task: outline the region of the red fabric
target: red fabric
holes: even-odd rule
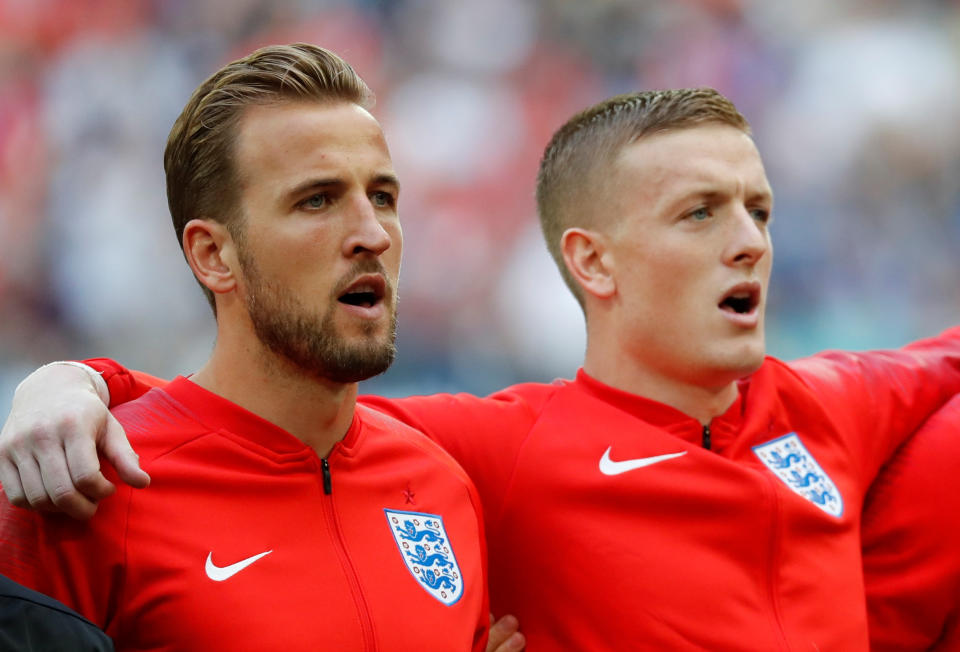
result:
[[[128,370],[114,360],[107,358],[95,358],[82,361],[100,372],[107,384],[110,394],[110,404],[111,408],[140,397],[152,388],[163,388],[169,381],[135,370]]]
[[[741,384],[738,402],[711,424],[712,451],[703,449],[701,424],[666,406],[604,386],[581,372],[575,381],[515,386],[484,399],[465,395],[424,397],[394,401],[370,397],[362,400],[426,432],[456,457],[476,483],[486,510],[493,613],[516,613],[532,650],[706,649],[713,650],[867,650],[869,646],[859,538],[861,509],[865,493],[883,463],[924,419],[960,388],[960,328],[943,336],[897,352],[829,353],[790,365],[769,358],[760,370]],[[762,462],[752,448],[793,432],[842,494],[843,512],[837,518],[798,494]],[[686,455],[611,477],[598,472],[599,461],[609,446],[611,458],[619,461],[680,452]]]
[[[488,618],[482,522],[476,490],[452,459],[422,435],[384,415],[359,406],[349,433],[328,455],[332,493],[324,493],[320,458],[292,435],[181,377],[114,410],[152,479],[150,488],[136,491],[122,485],[88,523],[16,509],[4,500],[0,506],[0,572],[75,608],[114,638],[118,650],[430,650],[441,640],[450,650],[484,649]],[[405,563],[386,510],[440,515],[463,580],[463,595],[449,606],[428,593]],[[271,552],[224,581],[212,581],[204,568],[207,558],[222,568],[266,551]]]
[[[960,397],[956,397],[930,419],[884,468],[872,487],[865,503],[862,528],[865,579],[872,648],[875,652],[899,652],[905,650],[937,650],[945,652],[960,649],[960,515]]]
[[[607,387],[580,372],[575,381],[519,385],[484,398],[458,394],[393,400],[367,396],[362,401],[419,429],[445,447],[466,468],[484,500],[490,558],[491,603],[495,614],[515,613],[533,650],[677,649],[868,650],[867,618],[862,577],[859,532],[863,498],[881,466],[925,419],[960,389],[960,327],[895,352],[827,353],[788,365],[773,359],[741,384],[738,402],[711,424],[712,451],[703,450],[701,424],[666,406]],[[838,519],[797,494],[760,461],[753,447],[794,432],[841,493],[845,508]],[[602,475],[597,466],[608,446],[615,461],[686,451],[686,455],[616,476]],[[940,528],[939,520],[923,526]]]

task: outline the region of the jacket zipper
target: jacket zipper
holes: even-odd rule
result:
[[[703,448],[707,450],[711,450],[711,433],[709,424],[703,425],[702,436],[702,444]]]
[[[321,458],[321,465],[323,486],[324,494],[331,495],[332,491],[332,481],[329,464],[327,458]]]
[[[321,458],[321,470],[324,494],[330,498],[322,500],[324,509],[336,552],[351,590],[363,634],[363,649],[369,652],[375,652],[377,648],[371,614],[360,584],[358,574],[349,554],[332,500],[332,478],[328,458]]]

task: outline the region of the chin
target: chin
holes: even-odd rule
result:
[[[739,375],[741,378],[757,371],[763,364],[765,357],[765,348],[762,343],[756,346],[752,346],[743,352],[741,356],[738,356],[737,364]]]
[[[723,374],[728,380],[737,381],[756,372],[763,364],[765,357],[765,348],[762,342],[742,346],[733,351],[726,352],[717,359],[718,367],[723,369]]]

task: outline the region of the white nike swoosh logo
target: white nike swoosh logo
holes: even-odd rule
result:
[[[599,462],[599,468],[602,473],[609,476],[613,476],[652,465],[667,460],[679,457],[685,455],[687,451],[642,458],[633,459],[621,461],[614,461],[610,459],[610,452],[612,447],[608,447]]]
[[[211,580],[219,582],[228,579],[237,573],[246,568],[261,558],[271,553],[271,549],[238,562],[224,567],[218,567],[212,561],[212,552],[208,553],[205,566],[205,570],[207,575]]]

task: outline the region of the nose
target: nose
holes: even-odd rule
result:
[[[727,264],[734,265],[753,265],[760,261],[770,250],[771,244],[766,223],[758,220],[745,208],[741,208],[736,211],[735,219],[731,220],[732,226],[732,231],[724,257]]]
[[[348,236],[344,242],[344,255],[351,256],[368,252],[378,256],[387,250],[392,245],[393,239],[381,218],[383,218],[373,206],[368,198],[364,197],[356,202],[352,224]]]

